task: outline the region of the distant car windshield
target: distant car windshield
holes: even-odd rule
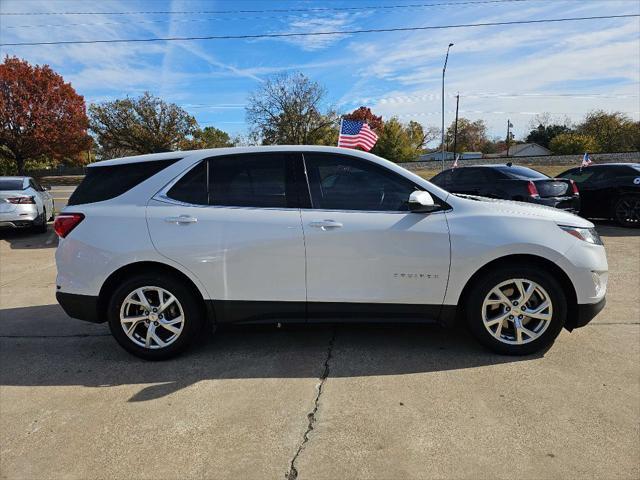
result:
[[[506,166],[497,169],[511,178],[543,179],[549,178],[548,176],[542,173],[537,171],[530,168],[519,166],[512,166],[510,167]]]
[[[23,179],[0,179],[0,191],[23,190]]]

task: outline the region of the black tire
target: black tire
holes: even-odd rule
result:
[[[544,271],[539,266],[519,265],[500,267],[484,275],[476,281],[472,287],[465,306],[467,324],[475,338],[486,347],[497,353],[507,355],[528,355],[549,348],[553,343],[565,324],[567,312],[567,301],[566,296],[561,286],[551,273]],[[552,306],[551,319],[543,333],[533,340],[520,344],[512,344],[499,340],[487,330],[483,321],[483,304],[486,297],[493,288],[510,279],[524,279],[535,282],[546,291],[550,298]],[[533,321],[527,319],[525,312],[515,312],[522,305],[513,307],[513,313],[525,313],[524,321]],[[516,330],[507,322],[505,335],[509,333],[509,328]]]
[[[47,223],[46,208],[43,212],[42,215],[38,217],[35,222],[34,220],[33,230],[37,233],[46,233],[47,231],[47,227],[48,227]]]
[[[613,211],[613,217],[620,226],[636,228],[640,227],[640,195],[626,194],[628,195],[623,195],[614,202]]]
[[[149,360],[165,360],[180,354],[192,344],[202,330],[204,322],[201,304],[202,303],[184,283],[172,277],[149,274],[141,274],[132,277],[124,282],[114,291],[109,302],[107,313],[109,326],[112,334],[119,344],[127,351],[141,358]],[[138,345],[127,336],[120,321],[120,310],[125,299],[135,290],[146,286],[159,287],[171,293],[178,301],[182,308],[184,317],[182,331],[174,342],[165,347],[153,349]],[[138,327],[143,334],[148,328],[144,323]]]

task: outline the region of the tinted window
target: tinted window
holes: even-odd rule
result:
[[[416,189],[413,183],[386,169],[369,162],[344,156],[323,154],[304,154],[305,161],[310,183],[313,207],[320,209],[355,210],[368,211],[405,211],[409,209],[407,202],[410,194]]]
[[[210,159],[209,184],[209,196],[211,205],[230,206],[239,206],[273,208],[283,208],[296,206],[296,200],[287,195],[287,154],[265,154],[263,155],[247,155],[215,158]]]
[[[176,182],[167,193],[168,197],[179,201],[191,204],[204,205],[208,205],[207,180],[207,173],[208,165],[207,161],[202,161],[194,167]]]
[[[498,169],[502,174],[504,174],[510,178],[521,179],[521,178],[530,179],[545,179],[549,177],[542,173],[532,169],[526,167],[516,166],[512,166],[510,167],[502,167]]]
[[[70,197],[67,205],[76,205],[104,201],[121,195],[180,159],[166,159],[168,160],[148,161],[108,166],[88,168],[86,176]]]
[[[0,190],[8,191],[23,190],[23,179],[0,179]]]
[[[482,173],[480,169],[476,169],[467,167],[456,169],[456,170],[453,174],[452,182],[472,183],[476,183],[485,181],[485,177]]]
[[[447,170],[445,171],[440,173],[433,177],[430,181],[435,184],[439,186],[444,186],[450,184],[452,180],[453,170]]]
[[[594,169],[584,168],[586,169],[574,169],[563,173],[559,177],[574,180],[578,185],[584,182],[593,176],[595,172]]]

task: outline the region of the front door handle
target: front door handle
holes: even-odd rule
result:
[[[179,215],[181,216],[173,217],[167,217],[166,216],[165,221],[169,223],[184,224],[196,223],[197,222],[197,218],[192,216],[186,215]]]
[[[308,224],[312,227],[317,228],[324,230],[334,229],[343,227],[343,224],[334,220],[323,220],[321,221],[315,221]]]

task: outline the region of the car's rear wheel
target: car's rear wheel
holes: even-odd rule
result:
[[[484,345],[497,353],[511,355],[526,355],[548,348],[555,340],[564,326],[567,310],[567,300],[562,288],[552,275],[540,269],[529,266],[500,268],[483,276],[474,286],[466,306],[468,324],[475,337]]]
[[[190,289],[177,280],[169,277],[164,278],[148,275],[138,275],[124,282],[112,295],[108,308],[108,319],[111,332],[120,345],[131,353],[142,358],[153,360],[160,360],[172,357],[182,352],[193,342],[201,328],[203,320],[199,302]]]
[[[640,227],[640,195],[623,195],[615,202],[613,211],[615,219],[619,225],[626,227]]]

